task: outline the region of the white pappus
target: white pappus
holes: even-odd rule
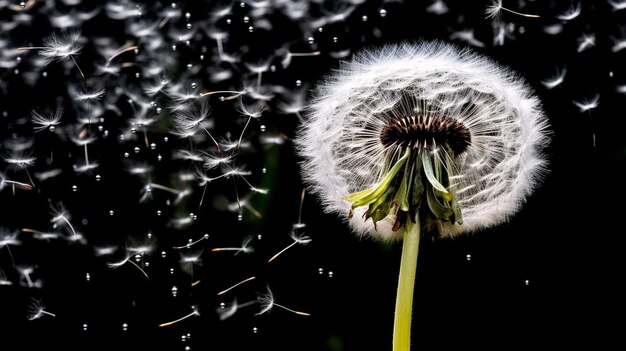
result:
[[[356,233],[384,240],[402,239],[402,230],[392,230],[395,220],[392,213],[374,225],[373,221],[364,219],[365,207],[354,208],[353,216],[349,217],[351,204],[345,197],[381,182],[390,146],[381,141],[382,130],[408,116],[424,119],[436,123],[453,120],[469,133],[469,142],[462,151],[454,156],[455,176],[450,178],[448,189],[454,192],[463,214],[463,225],[444,221],[438,224],[439,234],[443,237],[479,230],[504,222],[517,211],[545,173],[547,162],[543,151],[549,140],[548,122],[537,99],[519,75],[481,55],[440,42],[428,42],[416,44],[405,43],[362,52],[343,64],[318,85],[296,139],[297,151],[302,158],[302,174],[309,190],[319,196],[327,212],[343,215]],[[441,150],[432,138],[427,151],[434,157]]]

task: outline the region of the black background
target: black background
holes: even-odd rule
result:
[[[123,113],[101,123],[111,134],[90,145],[90,154],[101,166],[87,175],[72,172],[72,165],[82,159],[82,149],[48,131],[34,134],[29,120],[30,110],[62,101],[66,109],[61,127],[69,128],[80,113],[65,91],[68,82],[81,82],[70,62],[54,62],[45,67],[48,77],[29,85],[22,75],[39,70],[27,62],[37,54],[23,53],[18,73],[1,67],[0,104],[0,137],[5,141],[21,137],[34,138],[33,155],[39,158],[31,173],[58,166],[64,173],[30,191],[0,190],[0,226],[10,231],[26,228],[50,229],[50,204],[63,203],[88,243],[84,245],[61,240],[37,241],[22,232],[20,246],[0,247],[0,268],[13,284],[0,287],[0,322],[3,350],[22,350],[61,347],[65,349],[103,349],[233,350],[256,349],[289,350],[390,350],[400,246],[355,237],[337,217],[325,214],[314,196],[304,196],[302,219],[312,243],[293,247],[271,264],[267,259],[291,242],[288,234],[297,219],[302,186],[291,140],[300,121],[293,115],[277,114],[273,100],[261,119],[270,132],[285,137],[283,146],[261,145],[259,123],[252,120],[249,137],[252,146],[238,157],[253,171],[249,181],[270,186],[270,194],[251,200],[264,211],[262,221],[244,211],[244,220],[218,206],[222,198],[234,199],[232,180],[210,184],[202,210],[193,211],[203,189],[195,185],[188,201],[179,206],[165,206],[170,194],[157,192],[149,203],[138,203],[144,179],[126,172],[128,159],[153,165],[152,182],[175,185],[177,172],[191,167],[171,158],[171,152],[188,144],[159,125],[149,129],[150,140],[158,140],[158,148],[133,154],[133,148],[144,143],[141,137],[122,142],[117,138],[132,116],[122,94],[116,102]],[[266,16],[273,28],[249,33],[243,19],[252,9],[234,2],[231,14],[216,22],[222,26],[231,19],[225,50],[243,53],[243,61],[255,62],[261,57],[271,57],[278,70],[264,75],[264,83],[306,91],[339,64],[329,53],[347,48],[353,50],[404,41],[443,40],[466,46],[464,42],[449,39],[454,32],[469,29],[486,45],[473,49],[522,74],[541,100],[554,136],[547,152],[551,171],[520,212],[507,224],[477,234],[451,239],[422,240],[420,249],[413,316],[412,343],[415,350],[481,349],[508,350],[562,349],[577,346],[593,349],[621,348],[624,270],[622,235],[625,149],[624,126],[624,96],[615,87],[626,84],[625,51],[610,51],[626,22],[626,10],[613,12],[607,1],[583,1],[581,15],[567,23],[555,17],[569,8],[570,1],[505,1],[507,7],[541,15],[537,20],[503,12],[501,19],[513,29],[503,46],[493,45],[492,19],[484,19],[488,1],[447,1],[448,13],[439,16],[425,10],[430,2],[364,2],[345,19],[306,34],[296,22],[276,11]],[[238,63],[230,80],[213,86],[197,58],[203,45],[213,54],[216,44],[202,35],[188,46],[178,44],[174,66],[166,67],[175,78],[211,89],[236,89],[257,78]],[[54,30],[46,20],[46,14],[104,7],[100,4],[65,5],[41,3],[27,10],[35,17],[0,35],[6,41],[0,50],[38,44]],[[114,270],[105,265],[123,256],[97,257],[93,248],[107,243],[122,247],[130,241],[151,243],[157,249],[146,255],[148,280],[130,264]],[[252,301],[268,284],[279,304],[311,313],[310,317],[298,316],[276,307],[268,314],[257,316],[259,305],[244,308],[222,322],[214,311],[223,303]],[[120,44],[132,37],[122,21],[110,19],[104,11],[79,26],[84,37],[110,36]],[[239,133],[245,121],[230,103],[211,98],[216,134]],[[205,248],[192,278],[183,271],[175,247],[206,233],[211,237],[195,246]],[[77,59],[93,84],[105,84],[109,96],[117,94],[93,72],[97,55],[89,41]],[[190,13],[194,26],[209,21],[214,2],[178,2],[176,7]],[[295,52],[322,51],[319,56],[294,59],[288,68],[282,69],[273,53],[287,42]],[[41,289],[22,285],[15,265],[34,265]],[[28,321],[28,307],[34,297],[57,316]],[[211,252],[210,248],[236,246],[251,235],[254,253]],[[186,215],[191,210],[199,217],[191,226],[180,231],[168,225],[169,219]],[[115,79],[115,84],[141,85],[139,64]],[[567,66],[564,83],[548,90],[540,82]],[[599,107],[582,113],[572,101],[579,101],[600,94]],[[215,293],[251,275],[257,279],[222,297]],[[154,10],[171,5],[144,3],[142,19],[157,22]],[[157,325],[186,315],[194,304],[201,314],[165,328]],[[595,34],[595,46],[576,52],[582,34]],[[3,163],[0,173],[27,181],[21,171]],[[545,26],[562,23],[563,31],[553,36],[544,32]],[[202,67],[198,74],[182,74],[187,61]],[[0,21],[14,21],[17,12],[4,7]],[[52,150],[57,156],[52,166],[43,161]],[[184,27],[184,17],[167,25]],[[163,97],[158,103],[166,108],[170,102]],[[165,36],[164,47],[176,41]],[[178,286],[177,297],[172,296],[171,286]],[[3,143],[3,157],[11,153]],[[167,124],[169,112],[160,117]]]

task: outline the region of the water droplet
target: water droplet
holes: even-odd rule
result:
[[[91,278],[90,273],[86,273],[85,278],[87,282],[89,282]]]
[[[176,51],[176,47],[177,48],[175,44],[173,45],[172,45],[171,49],[173,50],[171,51]]]
[[[178,296],[177,295],[178,289],[176,286],[173,286],[171,290],[173,298],[174,297]]]
[[[225,102],[225,100],[224,96],[220,96],[219,99],[219,100],[223,102],[224,100]]]
[[[260,131],[263,132],[266,130],[266,126],[264,125],[260,125]]]
[[[270,65],[270,71],[272,72],[276,72],[276,66],[274,65]]]
[[[123,141],[121,142],[125,141],[125,137],[122,133],[119,137],[120,141]]]
[[[102,132],[104,128],[103,127],[101,124],[99,127],[98,125],[98,130]]]
[[[232,20],[231,19],[227,19],[226,22],[226,23],[230,25],[232,22]]]
[[[72,191],[75,192],[77,191],[78,187],[75,185],[72,186]]]
[[[81,221],[82,226],[83,225],[87,225],[88,224],[88,220],[85,218],[84,217]]]
[[[150,262],[149,261],[145,261],[144,263],[145,267],[149,267],[150,266]]]
[[[338,42],[338,38],[337,37],[333,37],[333,42],[336,43]]]
[[[311,36],[312,37],[308,37],[308,43],[310,44],[314,44],[315,42],[314,38]]]
[[[135,76],[137,79],[140,78],[141,75],[138,71],[135,75]]]
[[[318,32],[321,32],[319,33],[323,32],[323,28],[321,26],[319,29],[318,27]]]
[[[383,9],[380,9],[379,12],[380,17],[386,17],[387,13],[387,10]]]
[[[256,334],[258,333],[258,328],[257,327],[253,327],[253,333]]]
[[[191,349],[192,348],[188,345],[186,346],[185,346],[184,350],[186,351],[190,351]]]
[[[167,256],[166,251],[162,251],[161,253],[161,257],[164,258]]]
[[[205,56],[204,58],[204,55],[200,55],[199,58],[201,61],[204,60]]]
[[[170,268],[170,274],[172,274],[173,276],[174,272],[174,268]]]
[[[300,80],[296,80],[296,86],[300,87],[302,85],[302,81]]]
[[[204,234],[203,238],[206,240],[209,239],[209,234]]]
[[[192,28],[192,24],[191,23],[187,23],[186,27],[187,29],[191,29]]]
[[[186,339],[186,335],[182,335],[181,337],[181,341],[184,342],[185,342],[187,338]]]
[[[148,239],[152,239],[152,233],[148,232],[150,233],[147,233],[147,237]]]
[[[20,6],[23,10],[24,9],[26,5],[25,2],[20,2]]]
[[[220,308],[223,309],[227,308],[226,307],[226,304],[223,302],[220,303]]]
[[[611,79],[614,75],[614,72],[612,71],[609,72],[609,76]]]
[[[169,138],[167,137],[165,137],[163,138],[164,142],[168,142],[169,140]]]
[[[162,160],[162,156],[160,154],[157,156],[157,160],[160,161]]]
[[[253,32],[254,31],[254,27],[253,26],[249,26],[248,30],[249,32]]]
[[[123,323],[122,325],[122,329],[123,331],[127,331],[128,329],[128,325],[127,323]]]
[[[43,71],[45,72],[42,72],[42,75],[44,78],[47,77],[48,74],[47,71]]]
[[[160,107],[159,106],[156,110],[156,113],[159,114],[162,112],[162,108]]]
[[[265,168],[266,167],[262,168],[262,173],[265,174],[267,173],[267,169]]]
[[[194,89],[197,87],[197,84],[194,82],[191,83],[191,88]]]
[[[110,210],[109,213],[110,216],[113,216],[114,214],[114,210]]]
[[[177,6],[176,3],[171,3],[171,7],[174,8],[178,7]]]
[[[324,269],[322,268],[318,268],[318,272],[321,276],[324,272]]]
[[[135,153],[139,153],[140,149],[139,147],[135,147],[134,150]]]
[[[134,257],[135,261],[137,262],[141,262],[142,256],[141,254],[136,254]]]
[[[150,146],[151,149],[154,150],[155,150],[157,145],[155,143],[151,143]]]
[[[137,55],[139,54],[139,49],[137,48],[134,49],[134,54]]]
[[[131,128],[131,133],[136,133],[136,128],[134,127]]]
[[[328,273],[328,277],[331,278],[333,278],[334,274],[334,272],[333,271],[329,271]]]
[[[161,210],[157,210],[157,216],[161,216],[162,212]]]
[[[88,324],[86,323],[85,322],[82,326],[83,331],[87,331],[88,329]]]
[[[190,19],[191,15],[188,11],[185,15],[185,17],[188,21]]]
[[[470,261],[472,256],[470,255],[472,254],[467,254],[466,256],[466,260],[469,261]]]
[[[258,234],[257,237],[258,240],[262,240],[262,235],[260,234]]]
[[[249,23],[249,17],[248,16],[244,16],[243,21],[245,23]]]
[[[124,155],[125,158],[128,158],[129,157],[129,153],[127,152],[125,152]]]
[[[243,8],[247,5],[243,2],[241,2],[240,5],[241,8]]]
[[[525,286],[529,286],[529,282],[530,284],[529,280],[525,280],[524,284],[525,282]]]
[[[361,17],[361,19],[364,23],[365,22],[368,20],[368,16],[364,15]]]
[[[193,66],[190,62],[189,64],[186,65],[188,66],[186,66],[188,70],[190,70],[194,67]]]
[[[242,221],[243,217],[243,216],[240,212],[237,217],[238,222],[239,221]]]

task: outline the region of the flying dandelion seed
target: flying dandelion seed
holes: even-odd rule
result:
[[[500,224],[514,214],[537,185],[547,165],[542,151],[548,139],[547,122],[537,99],[515,74],[476,54],[441,43],[393,45],[362,53],[342,67],[318,86],[308,117],[302,126],[296,141],[303,159],[302,174],[311,191],[319,196],[326,210],[344,216],[356,233],[384,240],[404,239],[394,326],[394,350],[409,350],[410,327],[415,271],[421,229],[448,237]]]

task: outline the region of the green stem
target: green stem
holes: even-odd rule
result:
[[[412,223],[410,219],[406,222],[403,243],[397,294],[395,312],[393,338],[393,351],[410,351],[411,319],[414,288],[419,246],[420,234],[420,230],[419,215],[416,215],[416,223]]]

